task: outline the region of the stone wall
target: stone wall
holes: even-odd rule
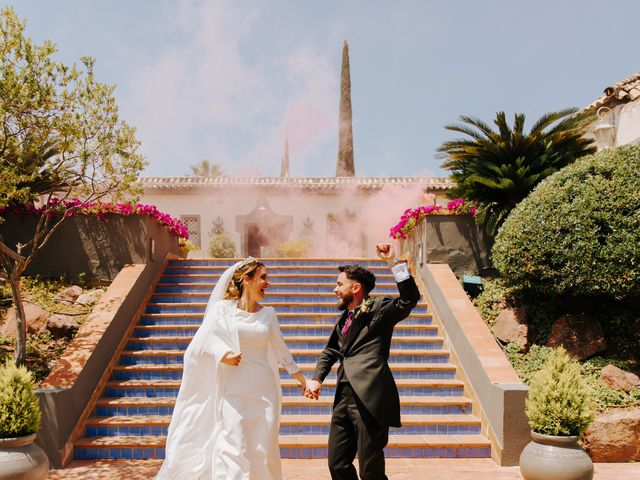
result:
[[[88,281],[92,280],[98,283],[108,283],[112,281],[125,264],[146,264],[156,259],[162,260],[167,253],[179,254],[178,241],[168,229],[147,215],[136,215],[126,216],[109,214],[102,220],[90,215],[79,215],[66,219],[31,263],[25,273],[29,275],[40,275],[46,277],[59,277],[65,275],[72,279],[82,275]],[[13,248],[18,242],[25,243],[31,239],[35,230],[38,218],[32,215],[23,216],[10,214],[0,226],[0,234],[5,244]]]

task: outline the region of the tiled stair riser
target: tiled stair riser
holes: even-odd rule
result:
[[[144,312],[148,314],[155,313],[193,313],[204,314],[206,308],[206,304],[191,304],[169,303],[149,303]],[[278,315],[294,313],[307,313],[330,314],[335,318],[336,314],[336,307],[333,305],[284,305],[275,307]],[[426,314],[426,308],[422,307],[417,307],[414,314]]]
[[[390,435],[475,435],[481,432],[479,425],[458,425],[442,424],[440,425],[411,425],[398,428],[390,428]],[[98,436],[154,436],[167,435],[168,431],[168,424],[161,426],[140,425],[136,426],[88,426],[86,432],[87,436],[93,437]],[[325,425],[303,424],[304,425],[281,425],[279,433],[282,435],[329,435],[329,425]]]
[[[87,422],[86,438],[76,441],[76,459],[123,458],[164,458],[164,437],[182,375],[183,352],[199,325],[210,293],[221,272],[234,261],[189,260],[170,262],[126,347],[101,399],[96,407],[94,418]],[[480,434],[480,423],[471,413],[472,408],[456,375],[438,332],[425,305],[420,305],[395,330],[389,362],[398,385],[402,415],[443,416],[442,420],[405,422],[404,426],[390,431],[392,438],[385,452],[387,457],[490,457],[489,443]],[[267,261],[271,285],[264,303],[275,305],[283,333],[297,363],[310,375],[338,314],[333,293],[338,264],[359,263],[373,268],[378,280],[374,295],[398,293],[387,267],[379,262],[298,260]],[[335,392],[335,369],[328,377],[323,388],[324,401],[311,402],[301,397],[300,389],[281,368],[280,376],[283,382],[283,415],[301,416],[299,420],[281,423],[281,457],[286,458],[327,458],[326,438],[332,405],[329,400]],[[305,415],[326,416],[322,422],[305,419]],[[465,415],[462,420],[450,422],[446,419],[458,415]],[[143,417],[157,417],[146,422]]]
[[[184,351],[190,343],[190,339],[182,341],[169,338],[162,337],[161,339],[151,338],[150,341],[143,341],[144,339],[129,341],[126,345],[126,350],[179,350]],[[398,339],[391,342],[391,349],[422,350],[438,350],[442,349],[443,341],[435,339],[427,339],[423,342],[417,342],[403,341]],[[291,339],[287,339],[286,342],[290,349],[298,349],[302,350],[307,349],[312,350],[323,349],[327,342],[323,340],[313,341],[303,341]],[[184,337],[175,337],[179,339]]]
[[[183,363],[183,355],[177,355],[140,356],[130,356],[124,353],[121,359],[121,365],[145,365],[149,364],[158,365],[174,365]],[[389,358],[388,363],[416,363],[420,362],[439,363],[447,363],[449,359],[448,355],[430,355],[427,360],[424,355],[420,355],[417,353],[428,353],[428,351],[416,351],[417,354],[410,354],[396,355],[392,354]],[[316,363],[319,357],[317,352],[314,354],[294,354],[293,357],[297,363]],[[151,349],[149,352],[153,352]]]
[[[418,447],[402,448],[386,447],[384,457],[391,458],[490,458],[490,447],[454,447],[448,448]],[[165,459],[165,448],[87,448],[81,447],[75,449],[75,459],[80,460],[113,459]],[[320,459],[327,458],[328,451],[326,447],[305,448],[287,447],[280,447],[281,458],[286,459]]]
[[[150,416],[172,415],[174,406],[164,406],[160,407],[152,406],[106,407],[96,407],[96,415],[102,417],[125,416],[152,415]],[[404,415],[458,415],[471,413],[471,407],[463,405],[406,405],[401,405],[401,413]],[[283,415],[330,415],[332,410],[332,405],[289,405],[284,401],[282,412]],[[140,397],[131,395],[135,398]],[[120,398],[126,398],[121,395]]]
[[[171,281],[163,282],[162,279],[156,289],[156,293],[182,294],[189,293],[201,293],[208,296],[213,289],[213,284],[205,282],[191,282],[187,285],[183,282],[179,282],[177,278],[172,278]],[[314,285],[295,284],[291,285],[272,284],[267,291],[269,299],[275,298],[276,294],[287,293],[303,293],[307,294],[306,298],[311,297],[319,293],[329,295],[333,294],[334,284]],[[376,285],[373,294],[386,294],[397,295],[397,287],[393,284],[387,284],[383,285]]]
[[[134,336],[138,338],[155,337],[180,337],[187,336],[192,337],[200,325],[185,326],[170,328],[136,328]],[[328,338],[333,329],[333,325],[325,326],[292,326],[292,328],[280,327],[285,337],[302,336],[323,336]],[[437,330],[433,329],[431,330],[415,328],[401,328],[403,329],[396,328],[394,334],[394,338],[401,337],[433,337],[437,335]]]

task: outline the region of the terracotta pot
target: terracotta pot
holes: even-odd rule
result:
[[[42,480],[46,478],[49,470],[49,461],[44,451],[37,445],[33,443],[36,437],[36,433],[30,435],[21,437],[0,439],[0,480]]]
[[[524,449],[520,457],[520,469],[524,480],[592,480],[594,471],[593,463],[583,448],[578,444],[579,436],[550,436],[531,431],[532,440]]]

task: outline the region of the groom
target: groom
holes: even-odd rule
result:
[[[385,296],[373,299],[368,296],[375,285],[375,275],[360,265],[341,265],[334,292],[338,298],[337,306],[342,312],[318,361],[313,378],[309,383],[306,395],[310,398],[318,399],[322,383],[336,361],[340,360],[337,376],[337,384],[329,436],[328,453],[329,468],[333,480],[358,480],[353,461],[357,452],[361,480],[386,480],[383,448],[388,444],[389,426],[401,427],[399,395],[392,373],[387,363],[393,331],[396,324],[407,317],[420,299],[420,293],[404,262],[393,257],[391,244],[377,244],[376,249],[377,256],[388,263],[396,281],[400,295],[396,298]]]

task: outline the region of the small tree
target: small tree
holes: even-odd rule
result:
[[[54,61],[55,47],[49,40],[37,46],[24,34],[25,22],[19,19],[12,8],[6,7],[0,12],[0,31],[3,41],[0,60],[1,123],[0,136],[0,208],[38,203],[41,213],[31,240],[15,245],[6,245],[0,237],[0,277],[11,284],[17,327],[15,358],[18,365],[24,363],[26,351],[26,325],[18,278],[72,211],[85,205],[105,198],[111,201],[134,200],[141,191],[137,179],[146,162],[138,152],[139,143],[135,137],[135,129],[119,119],[118,108],[113,95],[115,87],[96,82],[93,71],[94,59],[82,57],[82,66],[70,66]],[[74,199],[70,204],[61,200]]]
[[[594,406],[590,399],[589,389],[581,376],[579,363],[571,358],[561,346],[551,354],[542,369],[534,375],[529,386],[529,393],[525,404],[525,408],[531,428],[538,433],[555,436],[564,435],[580,435],[594,419]]]

